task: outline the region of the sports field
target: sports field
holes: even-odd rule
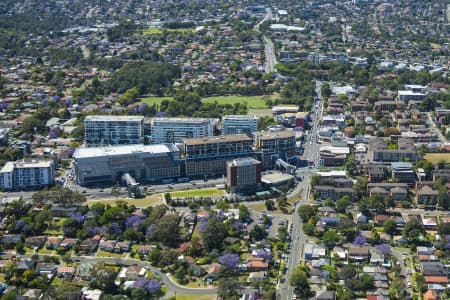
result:
[[[243,103],[247,103],[247,107],[250,109],[262,109],[267,108],[266,104],[266,100],[270,99],[273,100],[280,99],[278,94],[273,95],[257,96],[243,96],[239,95],[221,96],[217,96],[213,97],[203,98],[202,101],[206,103],[212,103],[216,102],[221,105],[226,104]],[[141,99],[141,102],[145,102],[149,105],[153,105],[155,104],[159,105],[163,100],[168,100],[170,101],[174,98],[170,97],[147,97]]]

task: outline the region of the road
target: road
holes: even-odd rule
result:
[[[263,36],[263,41],[265,49],[265,64],[264,68],[266,73],[271,73],[276,72],[275,66],[277,62],[276,61],[276,57],[275,52],[274,45],[271,39],[266,36]],[[272,13],[271,8],[266,8],[266,14],[264,18],[258,23],[254,26],[254,30],[259,32],[261,24],[267,21],[273,20],[272,19]]]
[[[298,207],[307,204],[310,192],[310,176],[314,170],[308,167],[304,168],[299,168],[296,173],[296,175],[304,178],[297,186],[292,193],[286,196],[289,198],[301,192],[302,192],[302,196],[292,217],[291,221],[293,225],[293,228],[291,236],[292,243],[291,252],[288,258],[285,284],[279,285],[279,293],[282,300],[288,300],[292,299],[294,291],[293,287],[289,285],[289,279],[292,271],[298,263],[299,261],[303,260],[303,251],[306,240],[306,236],[302,229],[302,222],[297,212]],[[317,107],[311,115],[312,121],[312,127],[305,146],[304,159],[314,161],[316,166],[318,165],[319,146],[316,141],[322,114],[321,82],[316,82],[316,93],[319,99],[314,105],[317,103]]]
[[[135,265],[147,268],[149,270],[158,275],[162,283],[168,288],[168,292],[166,296],[171,296],[175,294],[181,294],[200,295],[213,294],[217,293],[217,288],[187,288],[179,285],[171,280],[167,274],[162,273],[160,269],[152,266],[149,262],[136,259],[127,258],[112,258],[106,257],[84,256],[77,256],[76,258],[78,262],[85,263],[93,263],[93,264],[101,262],[122,265],[126,266]],[[31,258],[32,254],[27,254],[20,257],[27,258]],[[38,254],[41,256],[52,256],[50,255],[46,255]]]
[[[447,141],[447,140],[443,135],[442,133],[433,121],[432,118],[432,116],[430,112],[427,113],[428,119],[428,124],[433,130],[439,139],[441,143],[446,143]]]

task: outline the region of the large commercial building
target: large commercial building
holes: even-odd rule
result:
[[[0,189],[5,190],[14,190],[27,189],[41,187],[50,185],[54,183],[55,171],[54,161],[49,160],[25,159],[14,162],[7,162],[0,171]]]
[[[227,185],[230,189],[232,193],[241,192],[253,192],[261,185],[261,181],[262,163],[255,159],[249,157],[245,158],[236,159],[227,162],[226,166],[227,178]]]
[[[225,174],[226,168],[226,162],[235,158],[252,156],[254,153],[252,147],[252,139],[245,134],[234,134],[236,135],[216,136],[198,138],[184,139],[184,144],[183,155],[185,176],[197,176],[220,175]]]
[[[161,144],[157,145],[133,145],[109,147],[85,148],[78,148],[73,155],[77,180],[79,185],[87,185],[103,183],[114,183],[121,179],[122,175],[128,173],[139,182],[146,181],[157,181],[166,178],[175,178],[181,176],[179,150],[172,144]]]
[[[296,156],[296,140],[294,131],[289,131],[276,131],[272,132],[270,131],[254,132],[254,144],[256,148],[256,151],[260,152],[260,158],[265,168],[273,168],[274,164],[277,159],[281,159],[287,162],[294,160]]]
[[[84,123],[85,127],[85,142],[87,146],[119,145],[134,144],[138,144],[143,143],[143,122],[144,118],[139,116],[118,116],[96,115],[91,116],[87,116]]]
[[[222,135],[239,134],[243,133],[249,135],[258,129],[258,118],[254,115],[227,115],[222,118]]]
[[[154,118],[151,122],[151,128],[152,142],[153,144],[168,143],[180,143],[187,138],[198,138],[212,136],[213,134],[213,123],[211,119],[203,118]]]

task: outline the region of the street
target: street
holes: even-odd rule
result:
[[[296,175],[304,178],[297,186],[292,193],[287,195],[289,198],[300,193],[303,190],[301,198],[292,217],[291,221],[293,225],[293,230],[291,235],[292,245],[292,249],[288,259],[286,275],[284,284],[281,285],[279,291],[280,299],[289,300],[293,298],[294,288],[289,283],[289,279],[293,270],[299,261],[303,260],[303,250],[306,240],[306,236],[303,231],[302,227],[303,225],[297,211],[300,206],[307,204],[309,197],[309,189],[310,177],[314,170],[308,167],[300,168],[296,171]],[[304,159],[310,161],[314,161],[315,166],[318,166],[319,145],[317,144],[316,139],[322,114],[321,89],[321,82],[316,82],[316,93],[320,100],[315,103],[317,103],[317,107],[311,115],[313,125],[310,131],[304,154]]]

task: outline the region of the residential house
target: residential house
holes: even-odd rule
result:
[[[57,269],[57,276],[61,278],[72,278],[72,277],[75,273],[75,268],[71,266],[59,266]]]
[[[384,262],[384,255],[380,250],[371,248],[373,249],[370,249],[370,264],[377,265],[382,265]]]
[[[11,235],[7,234],[9,235],[4,235],[1,239],[1,240],[3,247],[8,249],[16,247],[15,246],[15,245],[23,240],[23,237],[20,235]]]
[[[446,275],[444,276],[424,276],[425,282],[428,284],[439,284],[443,286],[447,286],[448,282],[448,276]]]
[[[78,239],[74,238],[65,238],[61,241],[60,246],[61,247],[67,250],[69,249],[78,242]]]
[[[267,273],[264,271],[260,271],[256,272],[251,272],[249,275],[248,280],[250,283],[255,282],[259,282],[267,278]]]
[[[25,239],[25,245],[30,248],[33,249],[39,249],[44,246],[45,243],[47,238],[46,236],[33,236]]]
[[[98,246],[99,246],[99,242],[101,238],[101,237],[97,235],[92,238],[88,239],[85,240],[80,243],[80,250],[85,253],[91,253],[97,250]]]
[[[89,281],[92,279],[92,272],[94,268],[93,264],[89,263],[82,263],[76,267],[76,276],[82,279],[82,280]]]
[[[22,294],[23,299],[41,299],[43,295],[42,291],[39,289],[27,289],[24,294]],[[16,298],[19,299],[20,297]]]
[[[434,217],[430,217],[428,218],[423,218],[423,222],[422,220],[423,225],[426,230],[436,230],[438,225],[437,220],[438,219]]]
[[[154,248],[155,250],[155,246],[151,245],[140,245],[137,249],[137,253],[141,255],[148,255]]]
[[[129,252],[131,249],[131,243],[127,241],[123,241],[125,242],[117,242],[114,247],[113,251],[116,253],[118,253]]]
[[[78,207],[76,206],[52,206],[50,209],[53,216],[56,217],[66,218],[70,217],[76,213],[78,209]]]
[[[140,278],[144,278],[146,274],[146,269],[140,266],[130,266],[126,269],[125,274],[125,278],[128,280],[136,280]]]
[[[376,214],[374,218],[374,221],[377,226],[381,226],[385,223],[384,222],[390,219],[390,216],[389,215],[381,214]]]
[[[25,271],[35,269],[36,263],[36,261],[35,260],[27,259],[22,259],[17,263],[16,268],[16,270],[21,273],[22,273]]]
[[[99,249],[105,251],[109,252],[113,252],[114,248],[116,244],[116,241],[114,240],[105,240],[101,239],[99,245]]]
[[[423,275],[426,276],[448,276],[448,271],[446,266],[440,262],[421,262],[420,265],[421,270]]]
[[[370,256],[369,247],[365,246],[350,246],[348,249],[348,255],[350,260],[353,261],[369,261]]]
[[[48,237],[46,242],[45,247],[50,250],[54,250],[59,247],[60,247],[60,244],[63,239],[64,238],[60,237],[50,236],[52,237]]]
[[[251,272],[252,271],[267,271],[268,269],[268,262],[267,264],[264,260],[264,258],[254,257],[252,257],[247,260],[246,269]]]
[[[424,186],[416,192],[416,201],[417,205],[425,205],[423,206],[432,205],[436,205],[439,192],[440,191],[434,190],[428,186]]]
[[[439,297],[438,293],[434,290],[429,289],[429,290],[426,291],[423,295],[423,300],[436,300],[440,299],[437,297]]]
[[[49,281],[55,276],[57,269],[56,265],[53,263],[38,263],[36,267],[36,270],[39,275],[42,276],[46,277],[47,281]]]
[[[395,201],[406,201],[408,198],[408,193],[407,189],[399,187],[395,187],[391,189],[391,198]]]

